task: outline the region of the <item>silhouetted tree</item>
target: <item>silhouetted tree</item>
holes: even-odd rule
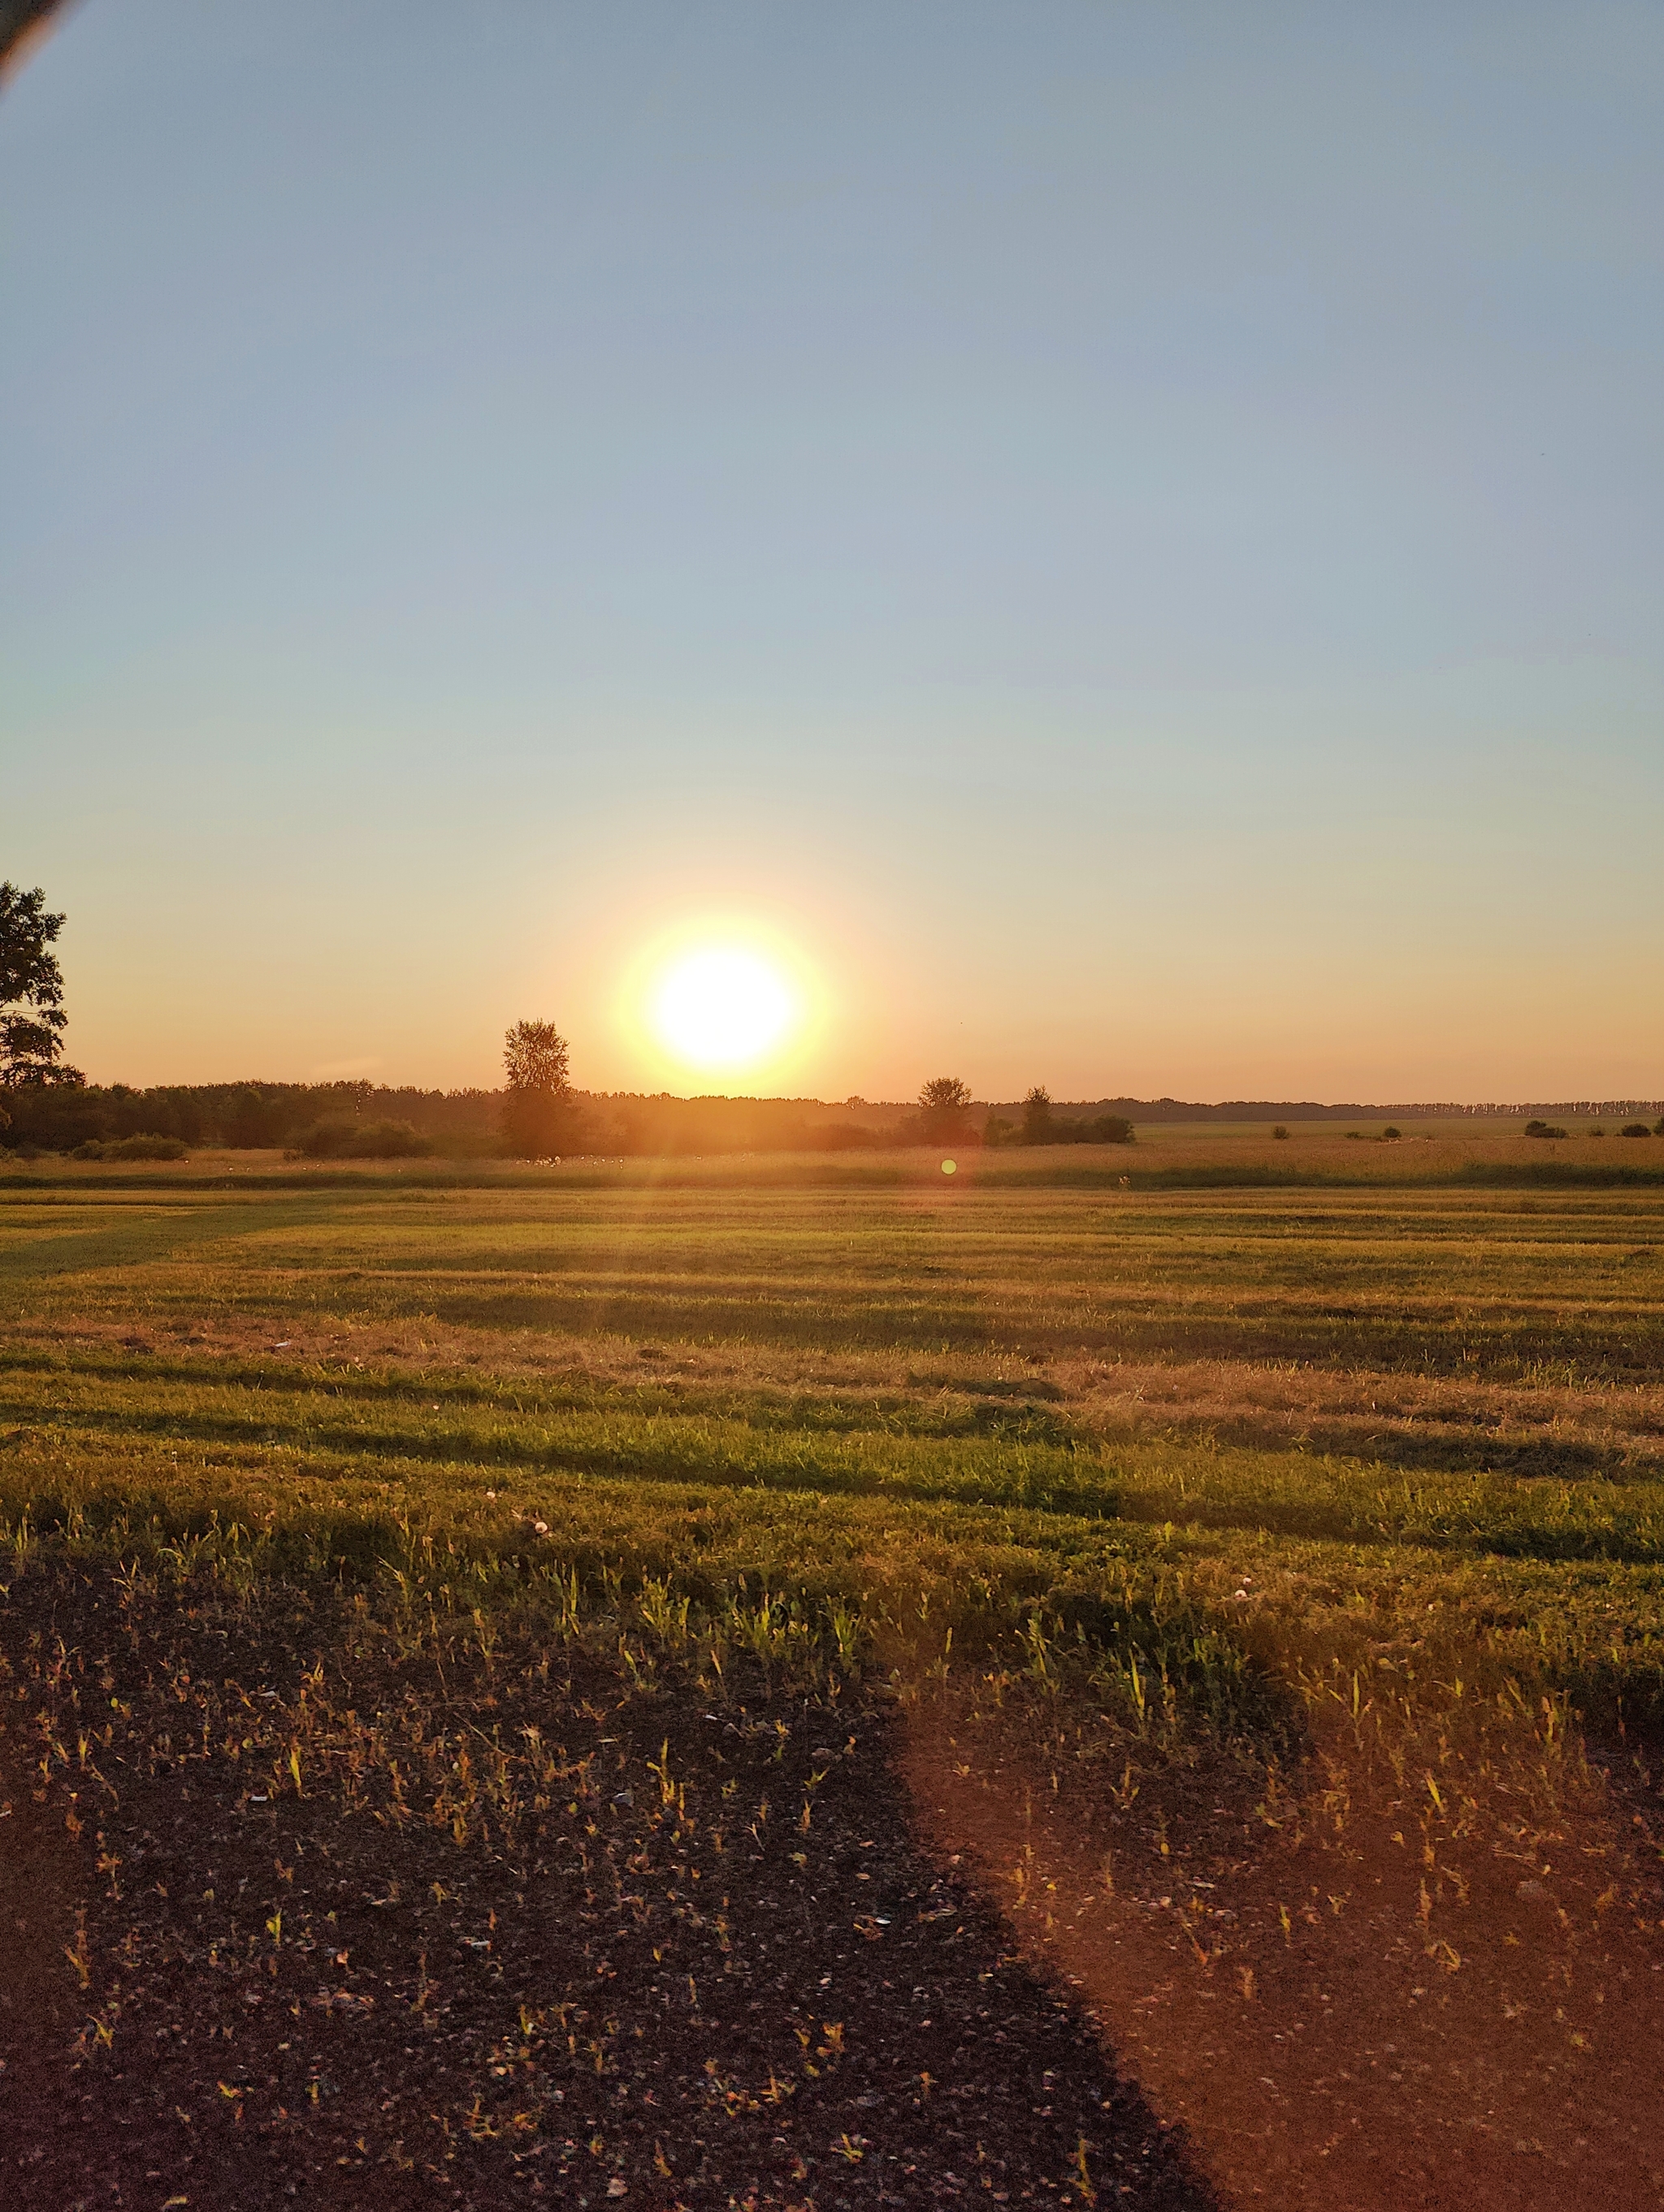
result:
[[[33,33],[42,32],[58,6],[58,0],[0,0],[0,70],[11,66]]]
[[[62,1010],[63,981],[58,962],[51,950],[65,917],[46,912],[44,892],[39,888],[26,892],[7,881],[0,884],[0,1085],[11,1088],[51,1085],[82,1086],[86,1079],[77,1070],[61,1064],[62,1036],[68,1018]]]
[[[521,1019],[506,1033],[503,1058],[508,1086],[511,1089],[564,1094],[569,1087],[570,1047],[551,1022]]]
[[[1036,1085],[1027,1093],[1024,1101],[1021,1141],[1025,1145],[1045,1145],[1053,1141],[1055,1137],[1049,1093],[1045,1087]]]
[[[960,1079],[943,1076],[926,1081],[919,1094],[923,1140],[931,1143],[962,1141],[969,1133],[966,1115],[972,1100],[968,1086]]]
[[[511,1150],[521,1157],[537,1158],[552,1155],[569,1147],[573,1103],[569,1077],[570,1048],[551,1022],[522,1019],[506,1033],[504,1054],[506,1087],[502,1115],[503,1133]]]

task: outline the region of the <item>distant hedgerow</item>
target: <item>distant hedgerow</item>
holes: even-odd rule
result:
[[[347,1121],[326,1121],[315,1125],[302,1135],[297,1150],[307,1157],[322,1158],[383,1158],[423,1157],[433,1151],[431,1141],[419,1133],[409,1121],[384,1120],[363,1125]]]
[[[188,1148],[184,1142],[174,1137],[149,1133],[139,1133],[123,1139],[107,1140],[89,1139],[73,1148],[70,1157],[76,1159],[112,1161],[170,1161],[186,1158]]]

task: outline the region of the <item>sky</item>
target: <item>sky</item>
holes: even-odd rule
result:
[[[902,1097],[947,1071],[981,1096],[1501,1099],[1664,1095],[1664,14],[1655,6],[1175,4],[529,0],[83,0],[0,91],[0,872],[61,908],[70,1057],[96,1080],[316,1079],[491,1085],[510,1021],[556,1020],[582,1086]],[[741,1081],[680,1063],[645,1017],[671,957],[712,945],[763,948],[805,1017]]]

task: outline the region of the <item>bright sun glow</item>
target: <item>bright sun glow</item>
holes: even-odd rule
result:
[[[681,954],[664,973],[652,997],[652,1024],[661,1043],[676,1059],[692,1068],[734,1069],[753,1066],[781,1046],[798,1024],[801,1012],[795,992],[780,968],[756,951],[733,946],[709,946]]]

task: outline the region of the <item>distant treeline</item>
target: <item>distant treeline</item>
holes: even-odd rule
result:
[[[9,1116],[9,1126],[0,1127],[0,1144],[65,1152],[88,1143],[107,1143],[143,1134],[173,1138],[192,1148],[273,1149],[299,1146],[310,1132],[332,1125],[393,1121],[407,1123],[442,1149],[454,1144],[473,1152],[490,1149],[494,1139],[498,1094],[483,1090],[442,1092],[373,1085],[362,1082],[304,1085],[249,1081],[217,1085],[155,1086],[49,1085],[14,1086],[0,1093],[0,1111]]]
[[[1129,1141],[1134,1123],[1363,1121],[1461,1114],[1526,1115],[1525,1107],[1380,1106],[1252,1102],[1215,1103],[1125,1097],[1073,1103],[1049,1101],[1041,1091],[1005,1104],[971,1101],[934,1116],[913,1103],[570,1092],[550,1124],[549,1152],[660,1157],[744,1152],[838,1152],[910,1144],[1096,1144]],[[46,1084],[0,1088],[0,1146],[62,1153],[143,1138],[168,1139],[187,1146],[291,1151],[320,1158],[430,1152],[454,1158],[491,1158],[521,1151],[504,1131],[504,1091],[478,1089],[439,1091],[350,1081],[311,1085],[249,1081],[215,1085],[134,1087]],[[1612,1101],[1529,1110],[1612,1117],[1664,1112],[1664,1101]]]
[[[1664,1113],[1664,1100],[1627,1100],[1534,1102],[1522,1103],[1412,1103],[1328,1104],[1314,1102],[1234,1101],[1207,1103],[1163,1097],[1153,1100],[1122,1097],[1052,1107],[1053,1112],[1079,1121],[1113,1114],[1140,1124],[1333,1121],[1403,1118],[1499,1118],[1557,1115],[1615,1117]],[[1021,1120],[1025,1101],[997,1103],[990,1109],[997,1115]]]
[[[155,1086],[41,1085],[0,1091],[0,1146],[62,1152],[146,1137],[174,1139],[189,1148],[282,1149],[323,1158],[434,1152],[451,1157],[494,1157],[515,1151],[503,1127],[504,1091],[477,1089],[441,1091],[350,1082],[308,1085],[247,1081],[221,1085]],[[571,1154],[668,1155],[759,1151],[839,1151],[924,1140],[915,1109],[834,1105],[820,1101],[573,1093],[563,1102],[552,1130],[552,1147]]]

